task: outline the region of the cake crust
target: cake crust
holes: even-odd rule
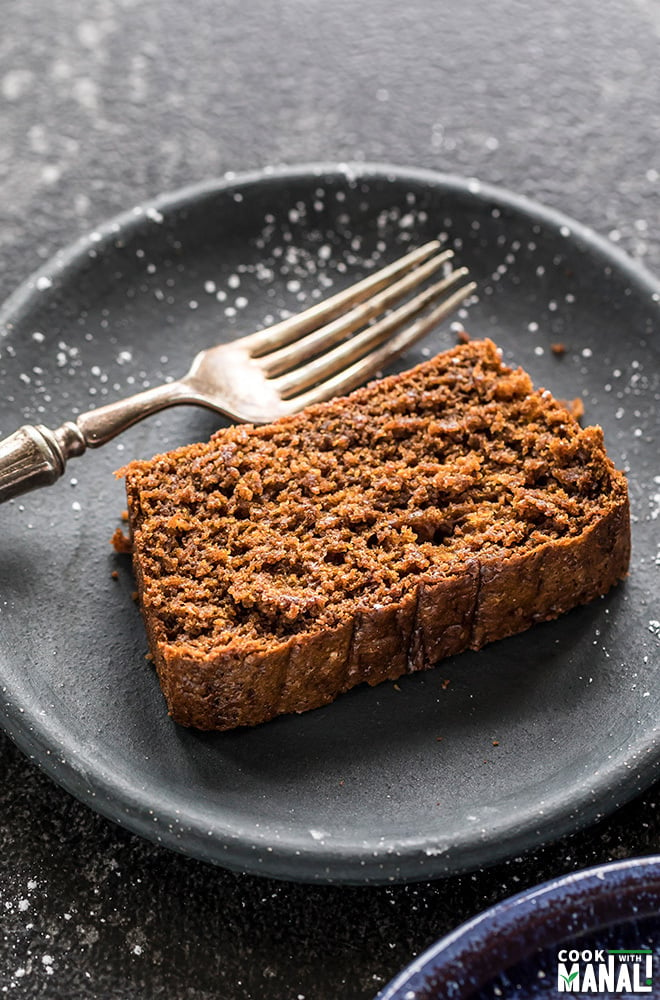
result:
[[[374,684],[435,665],[444,658],[514,634],[601,596],[626,575],[630,554],[630,521],[626,481],[606,456],[600,427],[580,428],[568,410],[542,390],[534,391],[526,373],[506,368],[491,341],[470,341],[407,373],[391,377],[266,428],[228,428],[207,442],[125,468],[134,567],[150,648],[172,719],[183,725],[220,730],[261,723],[280,715],[323,706],[359,683]],[[325,501],[322,473],[324,446],[332,453],[333,444],[343,454]],[[373,444],[372,469],[346,473],[355,454],[365,463],[364,442]],[[358,487],[339,503],[337,482],[342,474]],[[296,491],[282,512],[284,484],[293,478]],[[296,513],[295,525],[288,537],[281,524]],[[360,510],[360,489],[370,502]],[[500,436],[492,432],[501,413]],[[348,444],[339,438],[345,424]]]

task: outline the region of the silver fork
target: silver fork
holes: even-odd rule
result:
[[[172,405],[195,404],[216,410],[240,422],[265,423],[348,391],[365,381],[448,316],[477,286],[470,281],[447,295],[448,290],[468,274],[465,267],[458,268],[392,311],[386,311],[441,268],[454,255],[450,249],[439,253],[440,243],[433,240],[341,292],[288,319],[237,340],[201,351],[184,377],[87,412],[53,430],[41,425],[25,425],[0,443],[0,502],[57,480],[63,473],[68,459],[105,443],[141,419]]]

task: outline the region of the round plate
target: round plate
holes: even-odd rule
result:
[[[592,974],[598,984],[601,969],[614,970],[616,988],[619,976],[629,976],[631,986],[642,985],[642,991],[633,988],[634,995],[658,995],[660,908],[660,856],[607,864],[576,873],[531,889],[502,902],[474,918],[427,950],[378,994],[377,1000],[503,1000],[515,998],[557,997],[563,986],[561,977],[568,978],[581,997],[591,992],[610,997],[630,994],[630,986],[623,990],[587,989]]]
[[[604,599],[475,654],[463,654],[429,672],[376,688],[360,687],[320,710],[225,734],[199,734],[170,722],[147,651],[129,563],[108,545],[126,500],[112,472],[127,461],[209,436],[220,418],[199,408],[177,408],[133,428],[115,442],[71,462],[62,481],[1,508],[0,686],[4,726],[26,753],[67,789],[104,815],[148,838],[227,867],[291,879],[359,882],[425,879],[490,863],[591,822],[649,785],[658,772],[658,512],[658,286],[615,249],[577,224],[505,192],[456,178],[365,165],[274,171],[206,184],[134,209],[55,258],[11,297],[0,316],[0,434],[26,421],[56,425],[85,409],[180,374],[199,348],[240,335],[357,279],[369,269],[438,234],[479,282],[480,299],[458,315],[474,336],[492,336],[508,360],[522,365],[560,398],[583,397],[587,421],[602,423],[612,458],[629,472],[634,521],[634,555],[630,578]],[[454,344],[456,336],[448,323],[400,361],[400,369]]]

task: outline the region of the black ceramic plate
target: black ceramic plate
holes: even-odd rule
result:
[[[630,579],[605,598],[525,634],[445,662],[435,670],[374,689],[358,688],[326,708],[245,731],[204,736],[169,721],[147,650],[127,559],[115,555],[108,542],[124,506],[123,488],[112,472],[125,461],[208,436],[219,420],[204,410],[178,409],[143,423],[104,448],[71,462],[64,481],[0,508],[0,685],[3,724],[19,745],[58,782],[107,817],[161,844],[233,868],[299,880],[375,881],[423,879],[492,862],[589,823],[646,787],[658,773],[658,517],[660,510],[658,447],[658,286],[608,244],[576,224],[515,196],[460,179],[381,167],[317,168],[234,178],[185,191],[131,211],[56,258],[12,297],[0,316],[0,434],[27,420],[55,425],[84,409],[181,373],[198,348],[244,333],[358,278],[365,270],[439,234],[479,282],[480,297],[461,318],[474,336],[491,336],[502,346],[506,360],[521,364],[559,397],[583,396],[588,421],[602,423],[613,459],[629,471],[634,521],[634,555]],[[448,324],[400,361],[402,368],[456,342]],[[558,341],[567,349],[561,358],[550,349]]]

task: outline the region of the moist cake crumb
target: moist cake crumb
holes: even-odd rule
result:
[[[113,534],[110,540],[113,547],[118,554],[130,554],[132,551],[132,542],[131,537],[126,535],[121,528],[117,528]]]
[[[571,413],[546,390],[535,390],[527,373],[506,366],[492,341],[468,341],[405,373],[377,381],[351,394],[261,427],[238,425],[219,431],[209,440],[128,465],[125,469],[134,568],[151,651],[172,718],[201,729],[228,729],[323,705],[360,682],[374,684],[431,666],[445,657],[518,632],[602,595],[626,574],[629,558],[629,514],[626,481],[606,455],[600,427],[581,428]]]

